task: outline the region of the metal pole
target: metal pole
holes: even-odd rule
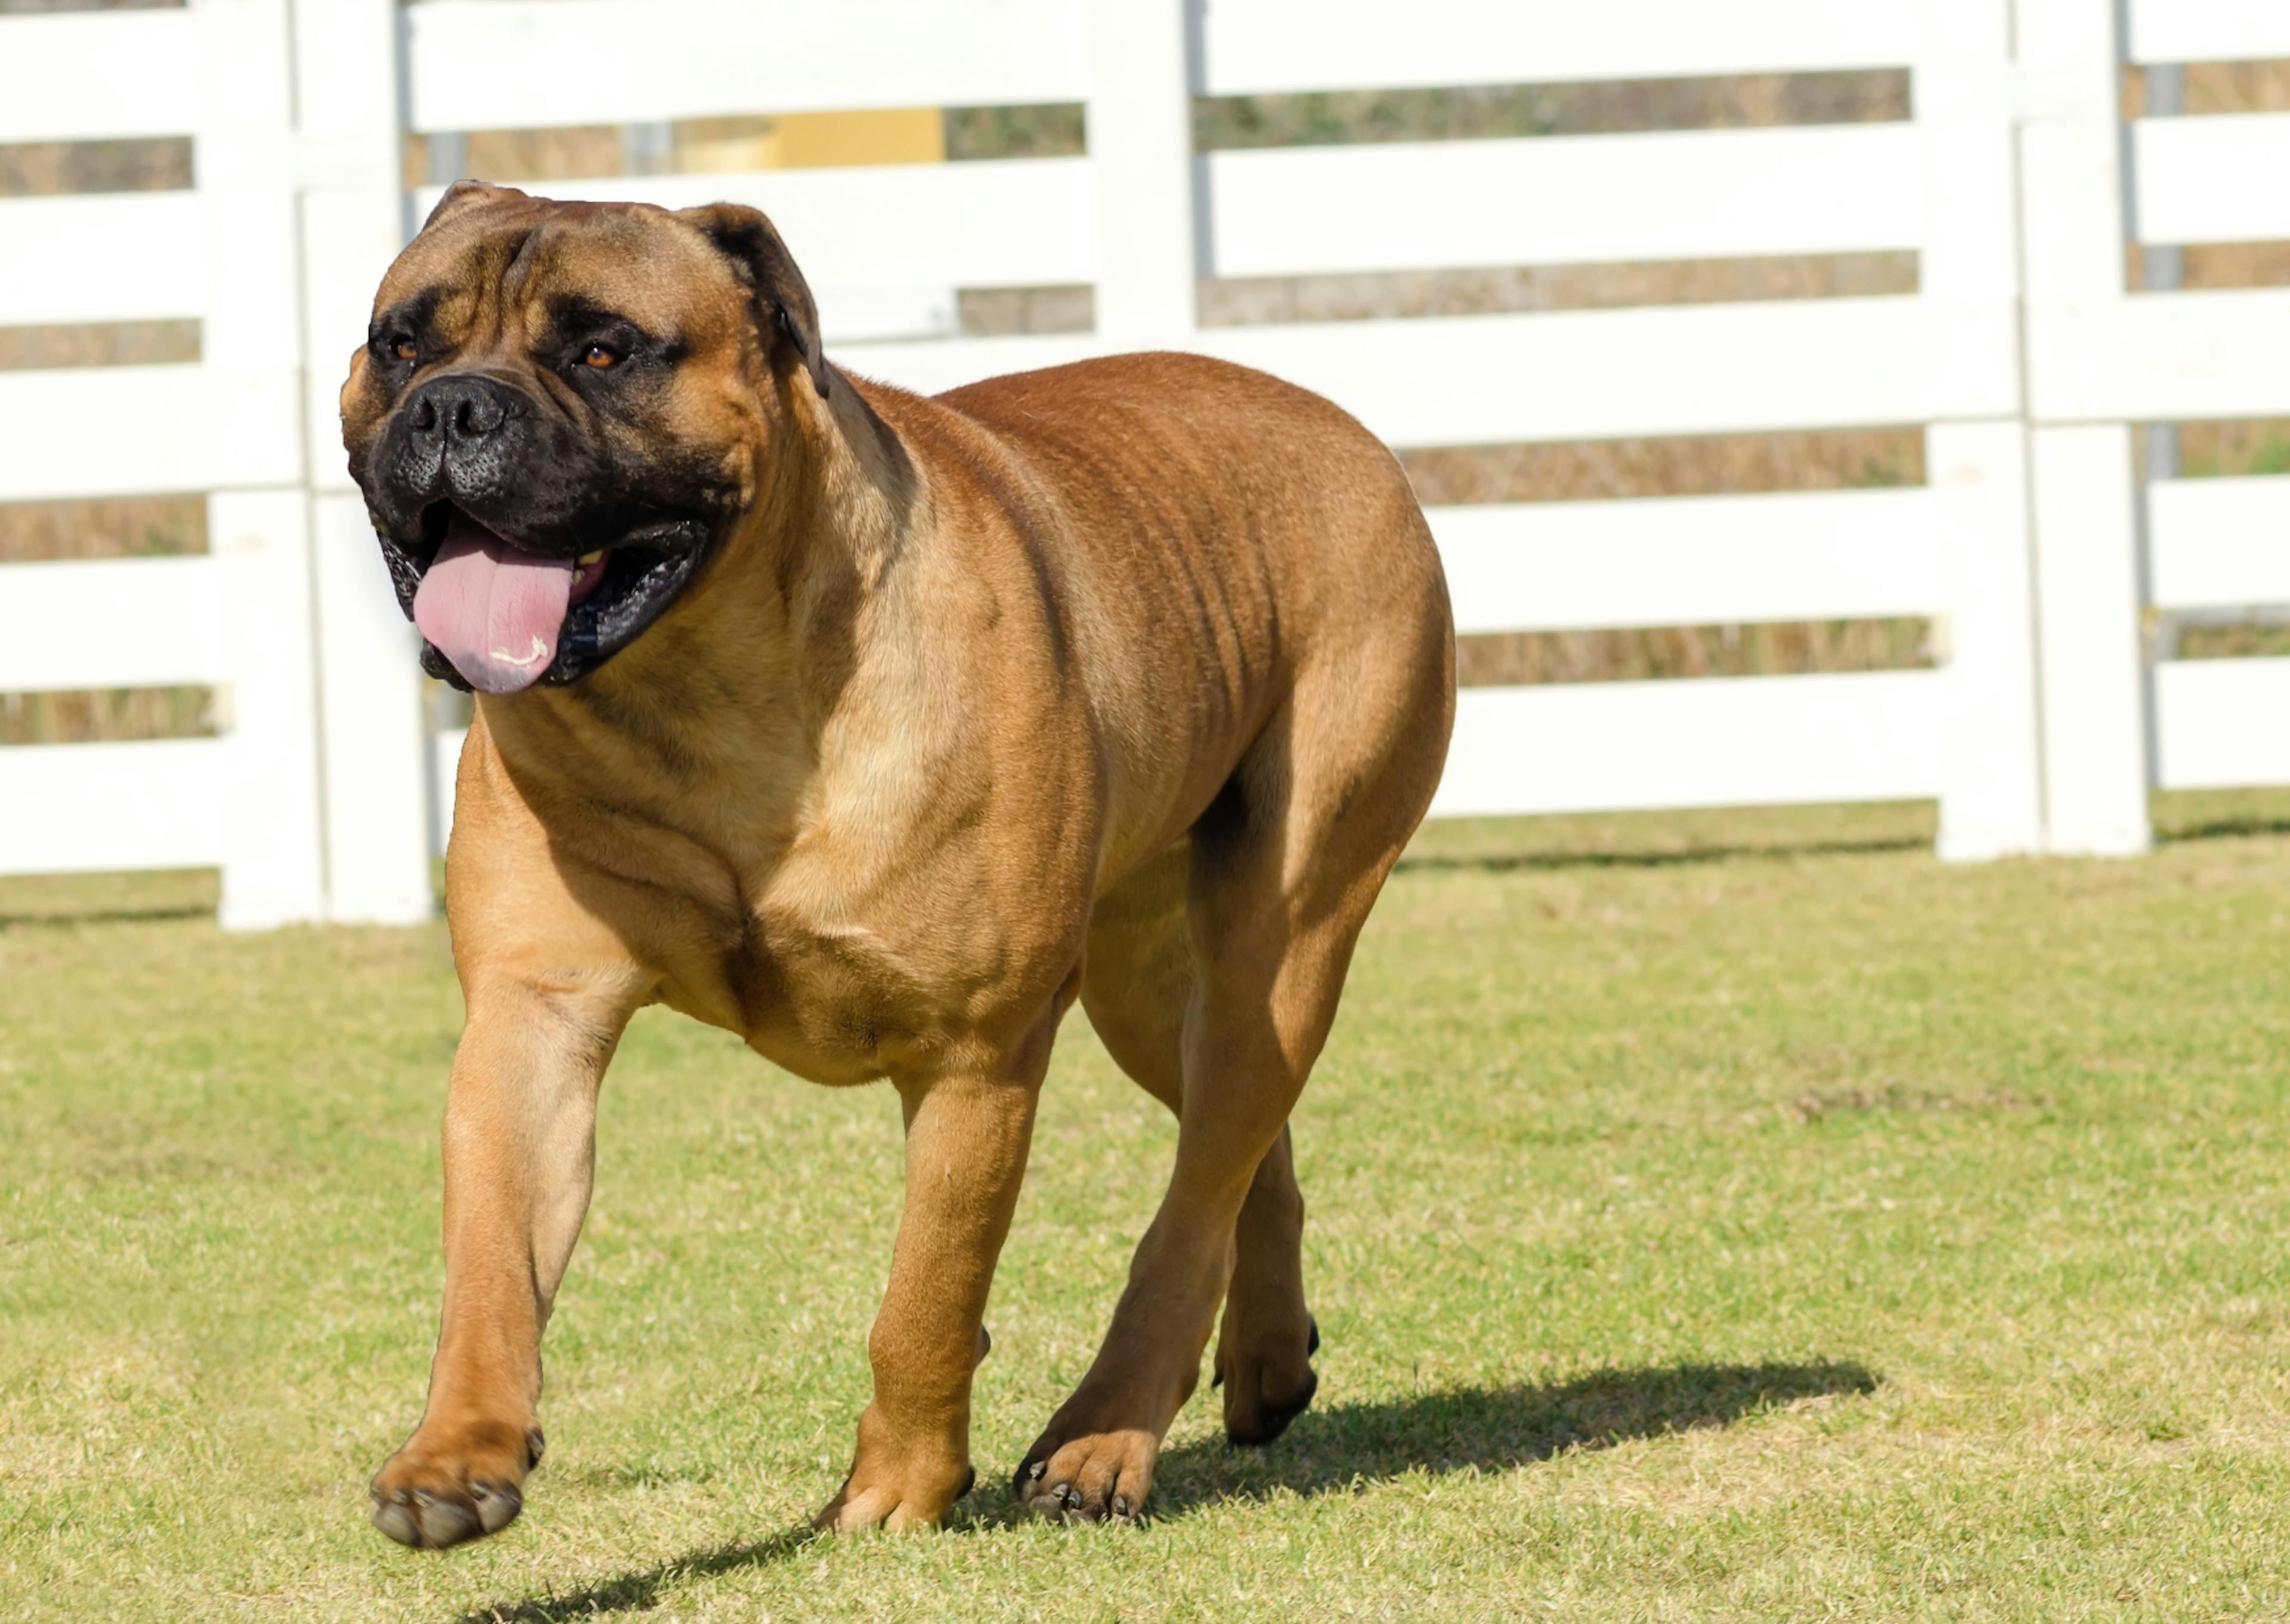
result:
[[[2177,479],[2181,467],[2180,429],[2176,423],[2153,422],[2145,426],[2144,484]],[[2148,66],[2143,71],[2148,117],[2174,117],[2183,114],[2183,68],[2177,64]],[[2148,293],[2172,292],[2182,287],[2183,252],[2179,244],[2149,244],[2142,248],[2143,285]],[[2152,661],[2176,658],[2180,620],[2168,613],[2156,612],[2151,617],[2149,652]]]
[[[2148,117],[2180,116],[2183,111],[2183,67],[2173,64],[2147,67],[2144,71]],[[2143,284],[2147,292],[2173,292],[2182,287],[2183,270],[2182,249],[2179,246],[2150,244],[2142,248]],[[2149,424],[2145,476],[2150,481],[2176,478],[2179,471],[2179,436],[2176,424]]]

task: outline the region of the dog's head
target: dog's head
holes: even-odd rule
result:
[[[691,585],[711,553],[751,505],[792,420],[794,390],[830,391],[812,296],[775,230],[759,212],[726,204],[673,212],[644,205],[559,203],[466,181],[452,188],[386,276],[340,401],[351,473],[363,491],[401,603],[425,636],[424,667],[452,682],[495,694],[576,680],[628,645]]]

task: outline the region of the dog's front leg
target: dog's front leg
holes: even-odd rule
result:
[[[421,1548],[446,1547],[505,1527],[522,1509],[522,1484],[543,1447],[535,1413],[540,1386],[540,1340],[590,1197],[597,1087],[634,1001],[607,993],[572,993],[499,982],[469,988],[469,1015],[452,1068],[444,1133],[445,1292],[426,1413],[415,1433],[383,1467],[372,1484],[375,1525],[395,1540]]]
[[[974,1480],[968,1448],[972,1377],[989,1344],[982,1319],[992,1276],[1021,1186],[1053,1016],[1015,1056],[999,1056],[900,1084],[906,1125],[905,1199],[888,1289],[868,1340],[875,1396],[861,1419],[854,1463],[840,1491],[814,1520],[819,1529],[907,1528],[934,1524]]]

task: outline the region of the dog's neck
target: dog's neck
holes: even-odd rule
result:
[[[754,469],[755,497],[685,596],[621,653],[573,685],[478,701],[514,769],[523,758],[544,768],[606,767],[613,758],[641,757],[646,779],[707,796],[765,775],[792,787],[819,765],[824,732],[872,638],[866,623],[878,619],[928,496],[900,438],[839,372],[822,400],[800,374],[781,391],[771,442]]]

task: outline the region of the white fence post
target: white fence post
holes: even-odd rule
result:
[[[2037,541],[2038,595],[2049,850],[2068,853],[2129,854],[2148,849],[2148,707],[2142,659],[2138,500],[2128,424],[2061,425],[2043,421],[2044,377],[2030,380],[2033,413],[2031,476]],[[2022,243],[2028,284],[2029,352],[2039,367],[2047,353],[2046,324],[2096,305],[2120,312],[2126,300],[2126,240],[2119,80],[2123,53],[2117,0],[2017,0],[2019,45],[2029,103],[2022,137]]]
[[[1989,421],[1935,424],[1926,432],[1927,476],[1940,524],[1946,595],[1947,673],[1938,852],[1944,860],[1982,860],[2041,850],[2044,827],[2031,548],[2028,517],[2025,425],[2016,417]],[[1924,216],[1919,292],[1926,300],[2012,302],[2021,298],[2012,106],[2010,0],[1922,0],[1921,53],[1912,76],[1914,110],[1923,150]]]
[[[2016,420],[1935,425],[1926,431],[1927,472],[1942,530],[1942,569],[1949,609],[1938,854],[1945,860],[1978,860],[2041,852],[2046,844],[2034,604],[2030,553],[2026,429]]]
[[[272,488],[217,492],[208,499],[209,544],[222,573],[222,612],[229,727],[225,748],[221,923],[226,928],[259,928],[324,917],[324,901],[313,681],[307,510],[299,483]],[[195,11],[200,61],[184,66],[204,88],[195,154],[204,249],[203,358],[214,430],[230,467],[276,466],[291,480],[301,473],[300,455],[278,459],[275,444],[232,445],[236,436],[270,440],[282,425],[251,404],[300,376],[292,148],[292,85],[284,0],[199,0]]]
[[[218,920],[225,929],[259,929],[322,919],[324,903],[314,692],[306,500],[300,490],[220,492],[208,500],[210,543],[220,572],[221,634],[229,679],[229,724],[224,778],[222,884]]]
[[[301,252],[306,299],[304,343],[309,359],[307,392],[328,860],[329,917],[345,923],[409,923],[428,917],[435,908],[429,856],[428,759],[416,637],[397,606],[360,497],[346,475],[336,398],[352,355],[364,338],[368,304],[381,275],[404,242],[405,204],[401,170],[400,16],[392,0],[294,0],[304,160]]]
[[[1197,193],[1190,107],[1198,28],[1194,12],[1199,0],[1088,0],[1090,83],[1085,136],[1095,175],[1098,251],[1095,320],[1098,333],[1125,343],[1181,345],[1196,326],[1199,245],[1197,242]]]

